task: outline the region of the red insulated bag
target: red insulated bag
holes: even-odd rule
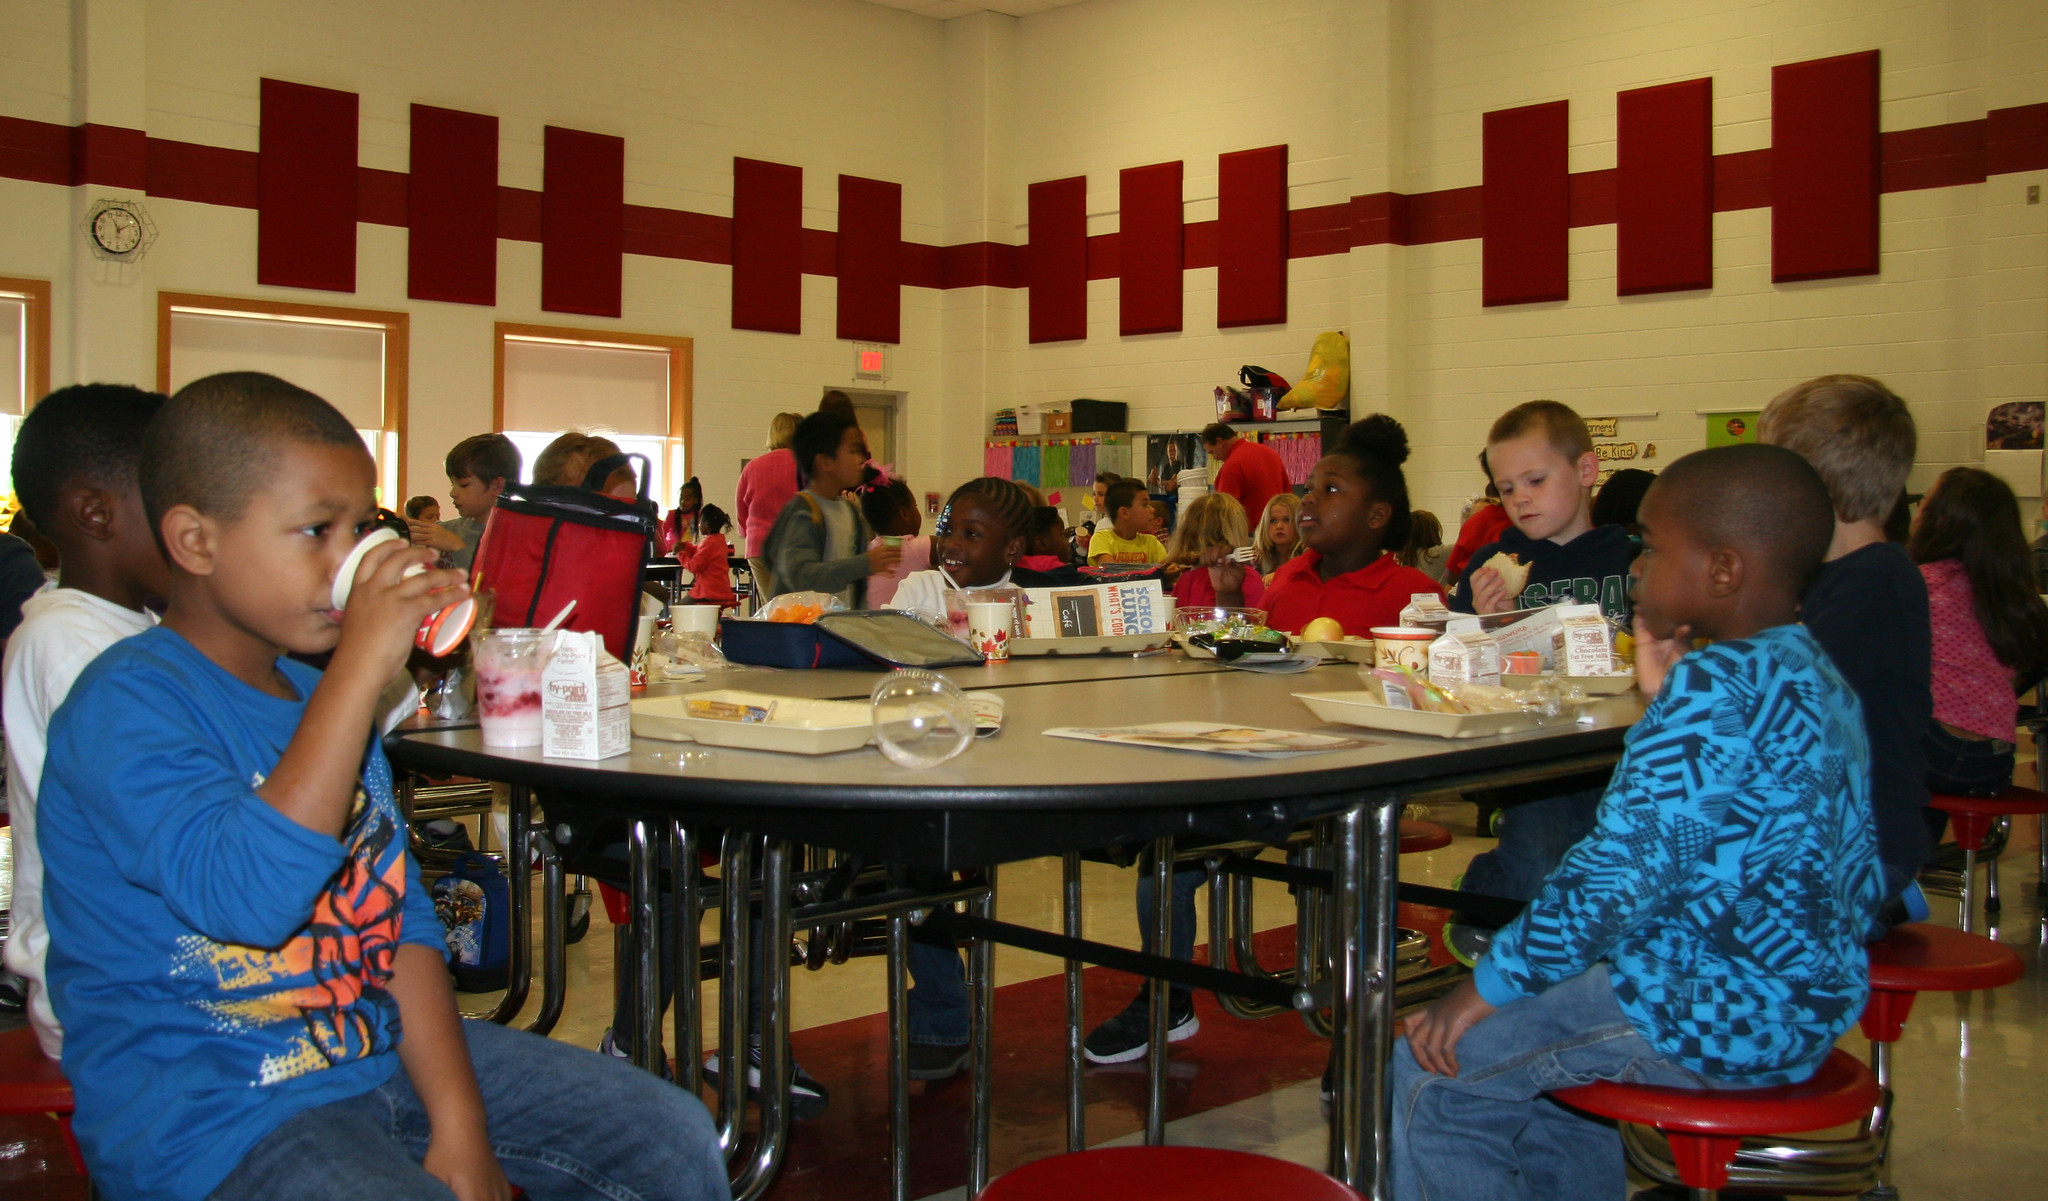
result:
[[[495,593],[494,626],[504,628],[542,626],[573,598],[578,604],[562,628],[600,633],[610,654],[622,662],[629,661],[639,613],[644,567],[657,529],[656,508],[648,493],[649,466],[645,457],[618,455],[593,463],[582,487],[507,484],[491,514],[476,555],[472,583],[481,592]],[[606,476],[633,459],[639,463],[640,493],[635,501],[624,501],[598,492]]]

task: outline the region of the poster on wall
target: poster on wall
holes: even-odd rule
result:
[[[1757,442],[1757,427],[1760,415],[1758,410],[1711,413],[1705,414],[1706,428],[1706,444],[1708,448]]]
[[[2048,425],[2048,404],[2041,401],[2013,401],[1999,404],[1991,410],[1986,419],[1984,469],[2002,478],[2022,501],[2024,528],[2032,525],[2032,499],[2048,492],[2048,455],[2044,455],[2044,425]]]
[[[1206,468],[1207,458],[1197,433],[1175,433],[1146,435],[1146,470],[1145,481],[1149,492],[1161,495],[1176,491],[1176,479],[1179,473],[1190,468]]]
[[[2048,410],[2048,401],[2013,401],[2000,404],[1991,410],[1986,423],[1986,449],[1993,451],[2040,451],[2044,444],[2044,410]]]

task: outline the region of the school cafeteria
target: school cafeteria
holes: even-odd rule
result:
[[[340,5],[296,0],[0,0],[0,1197],[21,1201],[1707,1201],[1715,1196],[1937,1201],[2034,1195],[2048,1175],[2038,1047],[2048,1047],[2048,458],[2048,6],[2024,0],[609,0]]]

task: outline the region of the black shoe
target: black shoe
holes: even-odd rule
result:
[[[788,1098],[789,1113],[793,1121],[808,1121],[821,1116],[829,1104],[829,1094],[823,1085],[805,1071],[801,1065],[792,1062]],[[748,1053],[747,1090],[749,1097],[758,1100],[762,1071],[762,1052],[760,1046],[751,1046]],[[703,1072],[706,1083],[715,1089],[719,1085],[718,1058],[715,1054],[707,1057]]]
[[[608,1027],[602,1037],[599,1052],[606,1056],[630,1062],[632,1057],[628,1051],[617,1044],[613,1028]],[[659,1073],[662,1079],[674,1083],[674,1073],[665,1055],[660,1062]]]
[[[1097,1027],[1084,1042],[1084,1055],[1091,1063],[1106,1064],[1128,1062],[1146,1055],[1150,1037],[1149,994],[1143,990],[1118,1016]],[[1192,993],[1176,989],[1170,993],[1168,1043],[1185,1040],[1198,1033],[1199,1023],[1194,1012]]]
[[[968,1044],[942,1045],[911,1043],[908,1049],[907,1060],[907,1075],[910,1080],[927,1081],[944,1080],[957,1074],[966,1066],[971,1054],[971,1048]]]
[[[452,852],[466,852],[474,849],[466,827],[452,819],[440,819],[419,824],[415,832],[421,844],[428,848]]]
[[[25,1012],[27,991],[25,979],[4,968],[0,968],[0,1013],[17,1014]]]

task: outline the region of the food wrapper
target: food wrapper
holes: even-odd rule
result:
[[[843,611],[847,608],[843,601],[835,595],[812,591],[800,591],[778,595],[758,612],[753,619],[796,624],[812,624],[825,613]]]
[[[1530,688],[1507,688],[1492,684],[1474,683],[1439,687],[1405,667],[1362,670],[1360,674],[1370,698],[1392,708],[1452,714],[1530,712],[1547,719],[1564,716],[1577,691],[1548,680]]]

